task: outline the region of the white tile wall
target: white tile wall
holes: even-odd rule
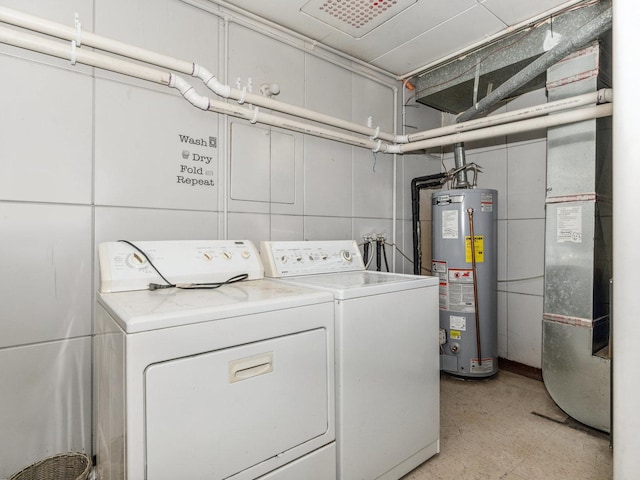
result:
[[[305,108],[347,120],[351,120],[351,100],[352,96],[351,91],[352,74],[347,70],[321,59],[307,55],[305,59],[305,79],[304,83],[305,93]]]
[[[303,236],[304,220],[304,216],[284,215],[271,215],[271,226],[270,237],[262,240],[276,239],[282,241],[296,240],[297,241],[304,240]]]
[[[442,169],[439,156],[428,154],[420,155],[406,155],[398,157],[397,191],[398,195],[397,214],[399,218],[410,220],[412,216],[411,182],[414,178],[434,174],[440,173]]]
[[[304,168],[304,190],[305,194],[304,211],[306,215],[317,215],[350,217],[352,213],[353,185],[352,147],[318,138],[306,137],[304,144],[305,157]]]
[[[353,239],[354,235],[352,229],[352,222],[351,218],[330,217],[304,216],[304,240],[336,240]]]
[[[133,240],[174,240],[197,239],[218,239],[218,218],[220,214],[216,212],[186,211],[114,207],[95,207],[95,241],[96,245],[102,242],[122,239]]]
[[[195,62],[203,66],[213,73],[217,73],[219,52],[218,48],[219,32],[218,18],[203,10],[179,1],[137,0],[133,2],[126,0],[95,0],[95,32],[101,35],[190,62]],[[73,20],[72,15],[68,21]]]
[[[509,358],[507,349],[508,341],[508,326],[509,324],[507,316],[508,308],[507,309],[508,297],[507,292],[498,291],[497,298],[497,310],[498,316],[497,321],[498,343],[498,356],[504,358]]]
[[[393,174],[394,168],[392,155],[378,153],[374,154],[370,151],[363,149],[354,149],[353,174],[353,216],[360,217],[392,218],[393,210]]]
[[[393,112],[394,102],[393,89],[389,86],[374,82],[360,75],[354,75],[352,82],[352,121],[360,124],[367,125],[370,119],[371,126],[375,128],[379,126],[381,131],[393,133],[394,123],[394,116],[387,113]]]
[[[269,239],[271,235],[270,215],[263,214],[230,212],[228,215],[227,227],[228,231],[228,238],[234,239],[251,240],[257,247],[261,240]]]
[[[0,349],[0,381],[2,388],[0,399],[0,478],[7,478],[33,462],[52,455],[73,451],[91,452],[91,337],[84,337],[62,341]]]
[[[396,233],[397,231],[396,245],[393,249],[396,249],[396,271],[401,273],[412,274],[414,273],[413,260],[413,223],[409,220],[396,220]],[[430,231],[426,233],[430,236]],[[423,273],[428,274],[428,272],[424,272]]]
[[[508,164],[508,181],[507,198],[509,219],[545,218],[546,172],[546,141],[536,141],[511,145],[507,148]]]
[[[90,261],[92,253],[92,214],[90,206],[78,206],[30,203],[0,203],[0,264],[2,268],[0,279],[0,348],[81,336],[91,334],[91,314],[92,274]]]
[[[3,95],[1,104],[3,121],[0,130],[0,199],[74,203],[91,203],[92,155],[92,79],[88,75],[23,59],[0,55],[0,69],[3,73]]]
[[[514,361],[539,368],[541,367],[542,318],[543,306],[543,296],[509,294],[507,302],[508,316],[507,358]]]
[[[95,203],[102,205],[194,209],[214,211],[218,206],[218,149],[208,145],[211,137],[218,138],[217,115],[194,108],[178,95],[171,93],[159,93],[152,90],[106,80],[97,79],[95,98]],[[204,144],[189,143],[190,139]]]
[[[238,80],[240,81],[240,88],[251,87],[251,91],[258,94],[260,85],[264,83],[277,83],[280,87],[280,92],[276,98],[280,101],[301,106],[304,102],[304,76],[305,54],[299,50],[240,25],[231,22],[229,33],[228,83],[235,87]]]
[[[507,280],[512,280],[507,285],[507,291],[542,296],[543,292],[544,252],[544,241],[545,223],[544,219],[533,219],[529,220],[508,220],[508,253]]]

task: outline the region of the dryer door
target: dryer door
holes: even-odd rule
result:
[[[223,479],[259,464],[325,433],[329,426],[327,344],[327,333],[323,328],[151,365],[145,372],[146,442],[147,478],[152,480],[199,479]]]

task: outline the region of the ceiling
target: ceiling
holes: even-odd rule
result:
[[[561,6],[576,4],[575,0],[336,0],[212,0],[218,3],[238,7],[342,52],[399,77],[404,77],[453,54],[498,34],[513,26]]]

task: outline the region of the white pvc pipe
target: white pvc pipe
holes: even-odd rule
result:
[[[545,115],[551,113],[570,109],[592,104],[608,103],[612,101],[612,89],[601,89],[601,90],[551,102],[500,114],[485,117],[460,123],[403,136],[400,138],[398,143],[411,143],[431,138],[484,128],[491,126],[518,121]]]
[[[76,48],[71,44],[64,44],[19,31],[0,26],[0,42],[37,52],[68,60],[73,64],[79,63],[119,73],[168,86],[170,81],[170,74],[147,67],[97,53],[89,50]]]
[[[28,33],[0,27],[0,42],[80,63],[172,87],[178,89],[185,98],[196,107],[249,120],[253,123],[258,122],[355,146],[370,149],[374,152],[400,154],[434,147],[516,133],[606,116],[612,114],[612,105],[608,104],[574,110],[540,118],[533,118],[513,123],[453,134],[401,145],[390,145],[378,140],[367,139],[273,115],[260,112],[258,108],[249,109],[214,100],[200,95],[185,81],[171,74],[94,52],[75,48],[73,44],[66,44],[44,39]]]
[[[335,117],[292,105],[264,96],[233,88],[218,81],[216,77],[202,66],[192,62],[188,62],[130,45],[86,31],[79,31],[72,27],[31,15],[5,7],[0,6],[0,21],[34,31],[70,41],[76,41],[77,45],[84,44],[101,50],[144,62],[196,77],[201,79],[211,91],[224,98],[230,98],[241,103],[248,103],[320,123],[333,126],[356,133],[389,142],[394,142],[396,137],[393,133],[381,132],[379,128],[369,127]]]
[[[640,16],[640,4],[633,0],[616,0],[613,10],[613,83],[618,101],[613,120],[613,314],[612,318],[613,344],[613,480],[637,480],[640,475],[640,411],[638,404],[640,389],[638,370],[640,363],[640,309],[638,303],[638,284],[635,269],[640,263],[640,249],[637,242],[640,237],[640,224],[638,210],[638,179],[640,175],[640,150],[638,146],[638,117],[637,106],[640,101],[640,91],[638,81],[640,70],[634,61],[640,42],[640,31],[637,20]]]
[[[79,31],[76,28],[55,22],[2,6],[0,6],[0,21],[23,28],[70,41],[76,41],[78,47],[84,44],[98,49],[141,61],[190,75],[193,73],[194,64],[124,43],[83,30]]]
[[[612,115],[613,109],[612,104],[604,104],[596,106],[578,109],[538,118],[532,118],[517,122],[448,135],[407,144],[395,145],[390,145],[387,150],[388,153],[404,153],[436,147],[518,133],[556,126],[606,116]]]

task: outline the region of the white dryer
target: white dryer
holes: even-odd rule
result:
[[[249,241],[138,242],[131,244],[113,242],[99,245],[102,290],[97,295],[94,353],[95,357],[96,449],[99,480],[254,479],[274,480],[335,479],[334,345],[333,297],[330,293],[282,284],[263,278],[263,271],[257,250]],[[169,282],[196,283],[222,282],[235,275],[247,273],[250,279],[211,289],[161,288],[165,282],[150,265],[150,260]],[[154,292],[146,288],[149,283],[159,284]]]
[[[265,268],[265,276],[278,278],[285,283],[332,293],[335,298],[336,346],[336,434],[338,478],[342,480],[396,480],[439,452],[439,357],[438,278],[366,271],[358,246],[354,241],[308,241],[304,242],[261,242],[261,254]]]

